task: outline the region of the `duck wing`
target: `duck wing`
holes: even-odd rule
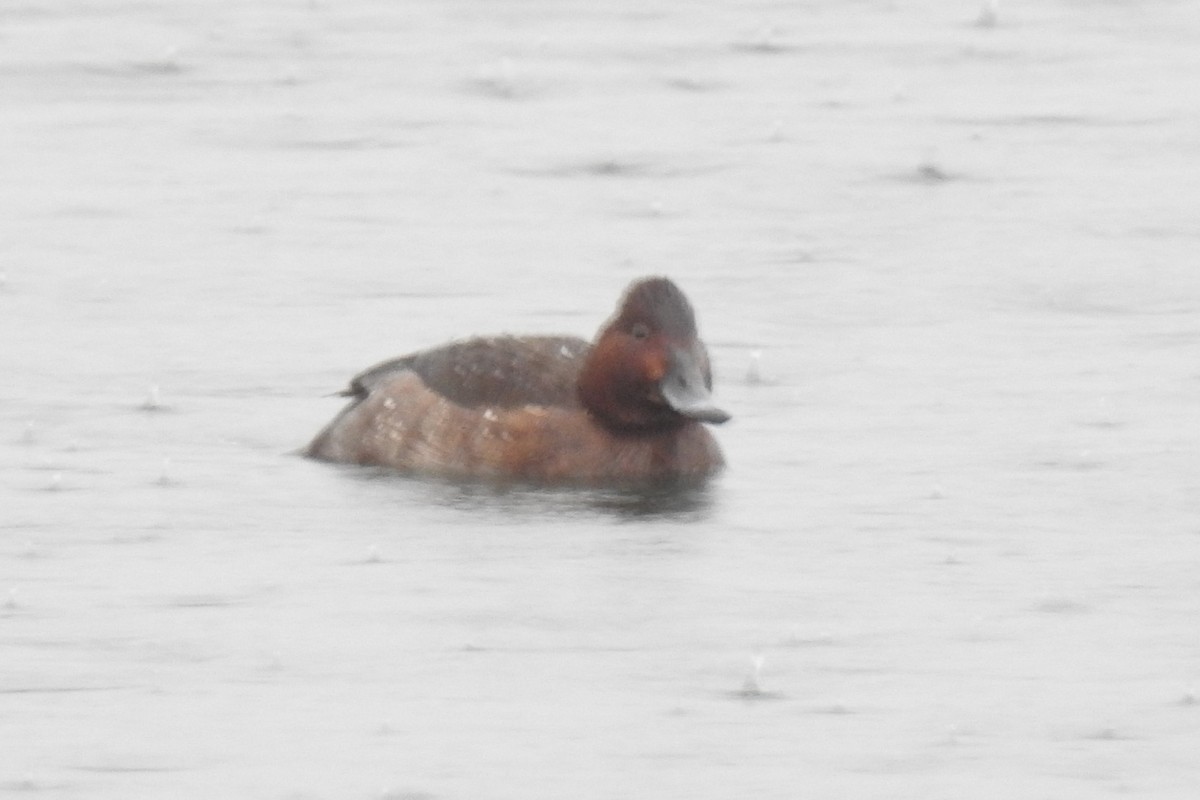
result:
[[[356,375],[342,395],[362,399],[399,372],[414,371],[429,389],[464,407],[492,406],[505,408],[526,405],[577,406],[576,388],[579,372],[590,346],[585,340],[575,337],[530,337],[498,336],[465,340],[381,362]]]

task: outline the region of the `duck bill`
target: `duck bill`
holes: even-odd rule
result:
[[[684,350],[677,350],[672,353],[671,366],[659,385],[662,396],[668,406],[683,416],[703,422],[720,425],[730,419],[730,415],[715,405],[710,392],[706,385],[705,375],[701,368],[701,358],[691,352]]]

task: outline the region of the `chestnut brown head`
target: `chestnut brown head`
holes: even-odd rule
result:
[[[717,424],[727,421],[730,416],[712,403],[712,376],[707,352],[697,333],[693,309],[679,288],[667,278],[657,277],[640,280],[629,286],[615,314],[599,332],[583,368],[579,383],[580,398],[585,407],[603,424],[615,430],[673,429],[692,420]]]

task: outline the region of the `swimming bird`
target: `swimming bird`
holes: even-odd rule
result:
[[[592,343],[571,336],[502,336],[467,339],[382,362],[355,376],[343,393],[351,402],[309,444],[305,454],[321,460],[396,468],[405,472],[449,477],[559,484],[627,484],[704,478],[718,471],[724,463],[720,449],[705,425],[725,423],[730,416],[713,403],[710,359],[697,331],[694,311],[682,291],[668,278],[652,277],[633,282]]]

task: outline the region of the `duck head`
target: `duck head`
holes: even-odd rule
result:
[[[712,377],[707,350],[698,337],[693,309],[679,288],[667,278],[657,277],[640,280],[629,286],[614,315],[598,333],[579,377],[579,395],[584,407],[604,425],[614,430],[643,431],[675,428],[691,420],[716,424],[726,422],[730,416],[715,405],[711,397]]]

